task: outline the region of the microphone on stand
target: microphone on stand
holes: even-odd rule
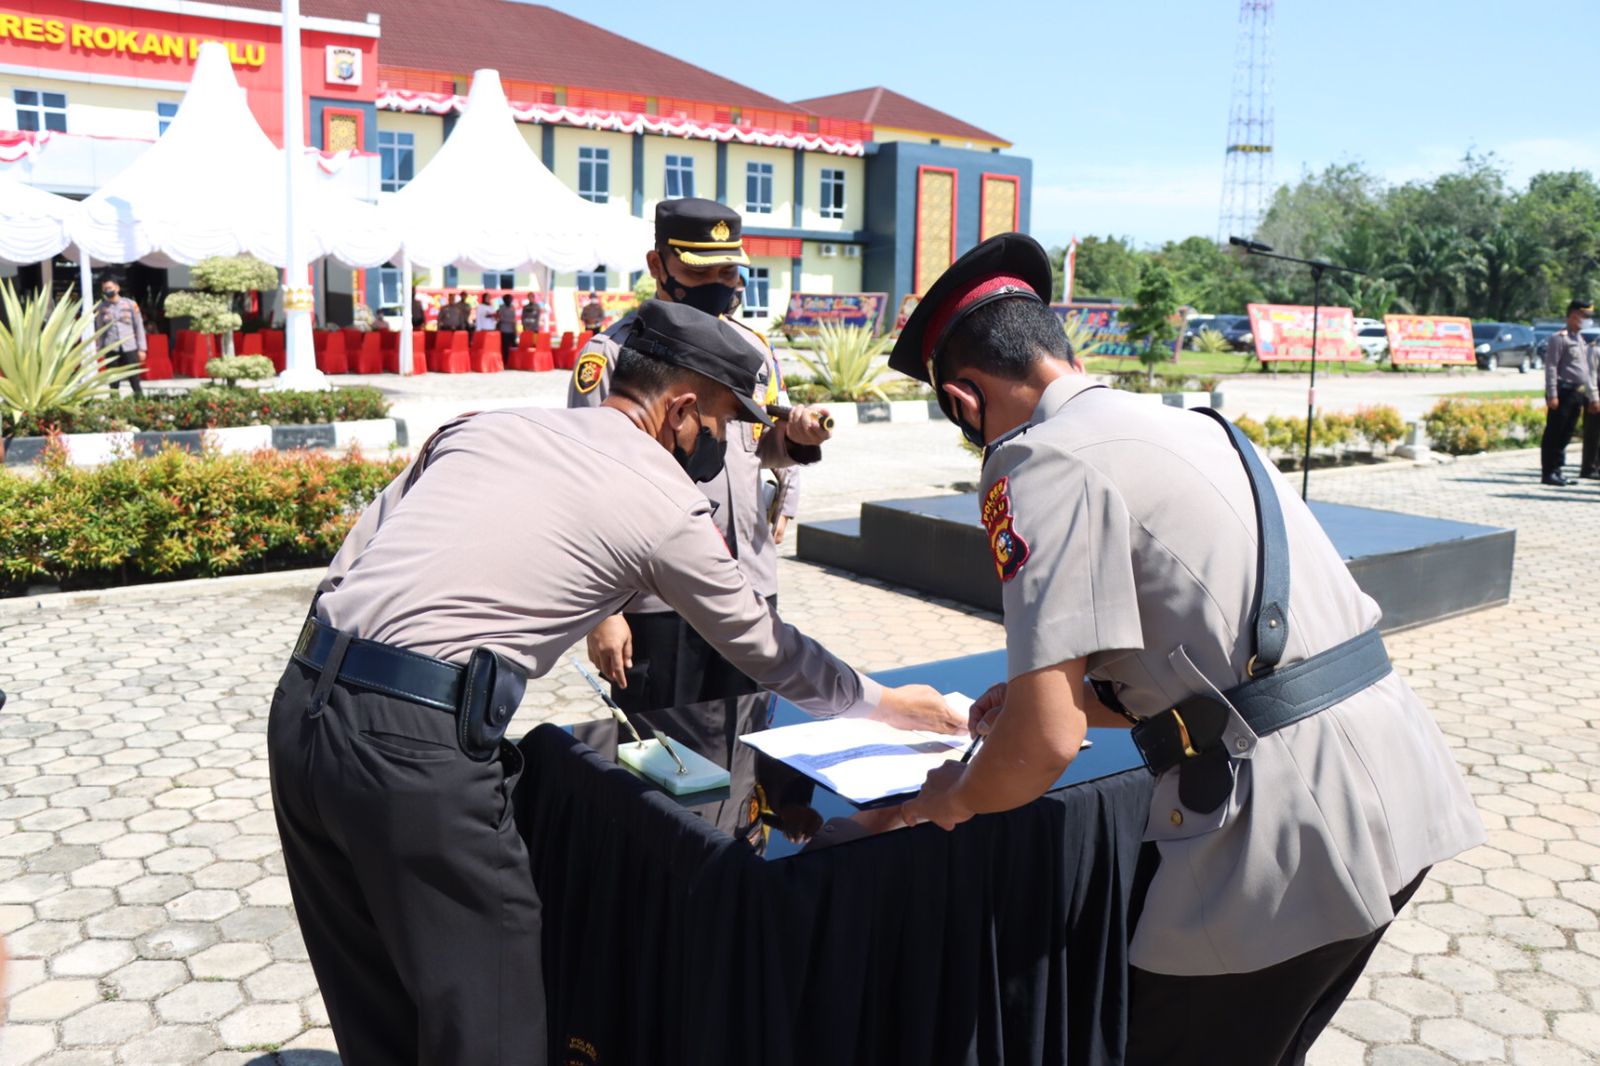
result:
[[[1257,253],[1268,253],[1273,250],[1270,245],[1236,236],[1230,236],[1228,240],[1229,244],[1235,246],[1243,248],[1248,252]]]

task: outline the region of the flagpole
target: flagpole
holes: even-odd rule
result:
[[[296,212],[305,145],[299,0],[282,0],[282,41],[283,141],[285,168],[284,215],[286,228],[283,301],[285,332],[286,369],[278,381],[282,388],[325,390],[331,385],[315,363],[312,327],[313,294],[308,280],[309,266],[300,238]]]

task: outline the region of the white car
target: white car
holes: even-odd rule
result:
[[[1381,323],[1374,326],[1357,327],[1356,340],[1368,361],[1379,362],[1388,354],[1388,341],[1386,328]]]
[[[1353,320],[1353,327],[1358,334],[1364,329],[1376,327],[1381,328],[1385,325],[1380,319],[1356,317]]]

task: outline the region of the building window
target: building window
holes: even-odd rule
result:
[[[608,286],[608,272],[603,265],[591,271],[577,272],[576,277],[576,288],[582,293],[605,291]]]
[[[843,219],[845,215],[845,172],[841,169],[831,169],[823,168],[821,172],[821,186],[820,209],[821,217],[828,219]]]
[[[454,289],[459,287],[459,272],[457,267],[450,265],[443,268],[443,287],[449,289]]]
[[[609,199],[609,169],[610,165],[609,148],[579,147],[579,171],[578,192],[581,197],[595,203],[607,203]]]
[[[694,197],[694,157],[687,155],[667,155],[665,166],[665,194],[666,198]]]
[[[742,314],[745,318],[766,317],[769,313],[769,299],[770,273],[767,267],[750,267],[745,281]]]
[[[175,102],[158,102],[156,106],[158,117],[158,137],[166,132],[178,110],[179,104]]]
[[[17,117],[17,129],[24,131],[44,131],[67,132],[66,94],[27,89],[14,89],[13,96]]]
[[[773,163],[747,163],[746,180],[746,212],[754,214],[769,214],[773,212]]]
[[[515,288],[514,273],[509,271],[500,271],[498,272],[484,272],[482,276],[482,287],[486,290],[507,290]]]
[[[401,307],[402,289],[401,269],[391,266],[384,266],[376,269],[376,307],[380,310]]]
[[[415,164],[415,146],[414,133],[383,130],[377,131],[381,170],[381,190],[387,192],[398,191],[413,179]]]

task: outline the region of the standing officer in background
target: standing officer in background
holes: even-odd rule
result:
[[[1545,390],[1547,406],[1547,419],[1541,442],[1542,484],[1560,487],[1572,484],[1560,473],[1568,447],[1581,412],[1600,413],[1600,393],[1597,389],[1595,369],[1580,331],[1586,317],[1594,311],[1592,303],[1575,300],[1568,305],[1566,329],[1551,336],[1548,341],[1545,359]]]
[[[900,811],[907,824],[926,820],[950,828],[975,814],[1016,809],[1043,794],[1075,756],[1088,726],[1129,726],[1155,781],[1142,868],[1149,888],[1130,946],[1129,1066],[1298,1064],[1353,984],[1386,927],[1432,866],[1483,841],[1483,828],[1436,723],[1389,662],[1377,632],[1378,606],[1360,590],[1310,511],[1236,429],[1209,414],[1148,405],[1085,377],[1047,304],[1052,271],[1044,249],[1027,236],[1007,233],[978,245],[936,281],[910,318],[891,356],[891,367],[932,384],[945,415],[986,452],[980,498],[1003,600],[1009,677],[973,705],[973,727],[988,734],[969,765],[947,764]]]
[[[112,365],[141,365],[146,357],[147,341],[142,314],[136,302],[120,296],[120,287],[115,280],[108,278],[102,282],[102,299],[94,308],[93,325],[99,339],[96,343],[102,359],[108,359]],[[141,373],[127,378],[134,396],[142,396]],[[112,385],[120,393],[120,380]]]
[[[1600,407],[1592,405],[1586,409],[1583,422],[1580,469],[1580,477],[1588,479],[1600,479]],[[1586,346],[1591,377],[1600,388],[1600,338]],[[1595,398],[1600,401],[1600,390]]]
[[[714,507],[714,518],[742,572],[759,594],[775,604],[777,592],[777,554],[773,528],[797,512],[799,488],[790,468],[821,459],[820,445],[831,435],[821,425],[828,412],[821,407],[796,407],[787,420],[771,428],[757,425],[735,426],[727,441],[726,471],[701,486]],[[627,605],[626,614],[606,621],[588,639],[590,661],[613,683],[613,697],[629,712],[707,701],[752,692],[756,684],[725,661],[659,598],[643,597]],[[707,199],[685,198],[658,202],[655,219],[655,248],[647,252],[647,266],[657,285],[657,299],[681,305],[714,318],[728,314],[736,307],[740,292],[738,268],[749,263],[742,246],[740,215],[726,206]],[[628,315],[590,340],[576,360],[568,397],[568,407],[598,406],[612,391],[611,376],[616,357],[636,327],[636,315]],[[727,321],[762,361],[756,387],[762,405],[782,401],[777,363],[764,339],[732,319]],[[773,470],[779,482],[771,498],[762,486],[762,468]]]
[[[547,674],[567,648],[637,594],[665,601],[737,667],[813,714],[868,716],[904,726],[959,731],[963,724],[927,685],[884,690],[786,623],[749,587],[711,520],[711,505],[695,484],[720,470],[725,427],[736,421],[766,422],[752,395],[762,360],[735,328],[682,306],[651,301],[639,310],[629,346],[616,359],[613,394],[598,410],[500,409],[459,419],[439,429],[404,473],[363,513],[330,566],[272,703],[268,740],[273,800],[298,919],[341,1053],[349,1063],[538,1064],[546,1061],[537,895],[511,806],[522,755],[502,737],[528,677]]]

